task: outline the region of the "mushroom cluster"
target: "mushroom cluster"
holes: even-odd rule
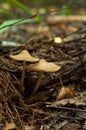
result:
[[[21,51],[19,54],[15,55],[10,55],[10,59],[11,58],[18,61],[23,61],[23,69],[21,79],[21,85],[20,83],[22,92],[24,89],[24,82],[25,70],[39,71],[40,72],[37,83],[32,92],[31,96],[35,94],[39,88],[40,86],[40,85],[43,75],[44,72],[48,73],[53,72],[58,72],[56,71],[60,70],[61,66],[59,66],[51,62],[47,62],[45,59],[41,59],[37,58],[31,56],[29,52],[25,50]],[[32,63],[30,62],[35,62],[37,63],[26,65],[26,62]]]

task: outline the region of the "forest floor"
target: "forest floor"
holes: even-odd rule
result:
[[[38,25],[38,23],[30,24],[18,25],[10,27],[9,29],[0,35],[0,43],[1,41],[0,48],[0,130],[85,130],[86,128],[86,20],[71,20],[65,20],[56,21],[52,23],[47,17],[46,20]],[[30,102],[31,93],[33,89],[36,84],[38,78],[39,72],[28,70],[25,71],[24,86],[24,92],[21,94],[20,85],[22,70],[22,62],[16,61],[9,57],[10,54],[18,54],[23,50],[27,50],[32,56],[40,58],[40,59],[44,59],[49,62],[52,62],[60,66],[60,70],[54,73],[44,73],[42,81],[40,86],[37,92],[32,96],[32,100]]]

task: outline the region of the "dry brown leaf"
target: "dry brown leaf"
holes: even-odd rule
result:
[[[66,89],[66,87],[62,87],[58,95],[57,99],[59,100],[65,98],[67,96],[71,96],[71,97],[75,96],[75,94],[72,88],[71,87],[67,87]]]
[[[34,127],[33,126],[25,125],[24,128],[26,130],[34,130]]]
[[[4,129],[2,130],[9,130],[16,129],[16,127],[15,123],[6,123],[6,125]]]
[[[86,120],[83,127],[84,130],[86,130]]]
[[[69,122],[65,120],[64,121],[60,123],[55,125],[55,129],[58,130],[62,129],[62,127],[63,127]]]
[[[57,28],[61,30],[66,30],[66,25],[62,23],[58,23],[60,24],[57,24]]]
[[[63,100],[55,101],[53,103],[45,105],[47,106],[45,107],[50,107],[57,108],[59,106],[65,106],[69,103],[68,100],[69,99],[61,99]]]
[[[75,96],[75,92],[74,92],[72,87],[68,87],[67,86],[66,91],[71,97]]]
[[[73,104],[77,106],[86,106],[86,96],[85,94],[83,99],[83,96],[80,95],[83,95],[83,92],[79,93],[81,94],[76,94],[76,96],[75,97],[63,99],[58,101],[58,100],[49,105],[46,106],[49,107],[55,107],[56,108],[58,106],[64,106]],[[85,93],[86,93],[86,92],[85,91]],[[84,98],[85,98],[85,99],[84,100]]]
[[[60,37],[55,37],[54,39],[54,43],[55,43],[59,44],[63,42],[62,38]]]
[[[73,26],[69,26],[68,30],[69,29],[71,32],[75,32],[79,29],[78,28]]]
[[[75,98],[70,98],[69,100],[69,104],[74,104],[78,106],[85,106],[86,103],[81,100],[77,97],[73,97]]]

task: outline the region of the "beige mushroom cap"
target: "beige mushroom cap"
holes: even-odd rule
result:
[[[32,62],[36,62],[40,60],[39,59],[31,56],[29,52],[26,50],[24,50],[19,53],[20,54],[14,55],[10,55],[9,57],[15,60],[20,61]]]
[[[51,62],[47,62],[46,60],[42,59],[40,59],[39,62],[38,62],[34,64],[26,65],[26,69],[34,70],[35,71],[48,72],[54,72],[58,71],[61,67],[62,66],[55,65],[55,64]]]

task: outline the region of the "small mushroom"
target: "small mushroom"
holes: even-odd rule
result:
[[[62,87],[61,88],[57,97],[58,100],[60,100],[64,98],[64,97],[69,95],[70,96],[72,97],[75,96],[75,92],[74,92],[72,87],[65,87],[63,84],[61,77],[59,77],[60,82]]]
[[[10,55],[9,57],[17,61],[23,61],[23,69],[22,73],[20,86],[22,87],[21,89],[23,92],[24,88],[24,84],[23,86],[24,82],[25,70],[26,62],[35,62],[39,61],[39,59],[31,56],[29,52],[26,50],[24,50],[19,53],[20,54],[14,55]]]
[[[34,64],[26,65],[26,69],[29,69],[35,71],[40,71],[39,77],[36,85],[33,90],[32,94],[30,95],[34,95],[37,91],[40,85],[43,75],[44,72],[54,72],[58,71],[61,67],[62,66],[59,66],[51,62],[47,62],[46,60],[42,59],[40,59],[39,62],[38,62]]]

